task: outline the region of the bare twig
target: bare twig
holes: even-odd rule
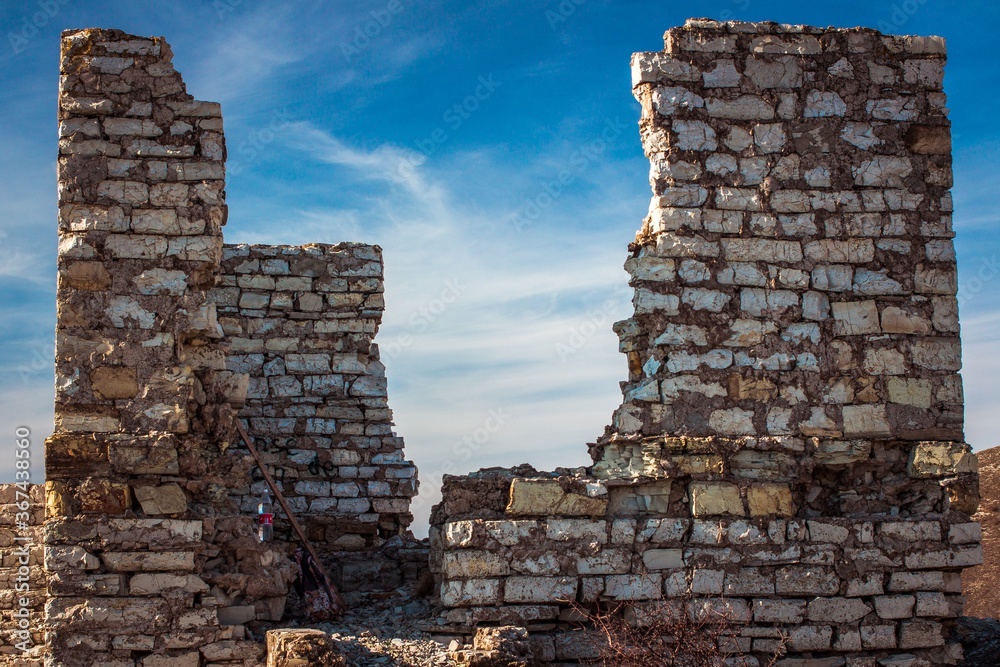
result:
[[[777,645],[773,652],[767,652],[763,659],[736,651],[737,639],[745,623],[717,604],[706,605],[707,599],[697,599],[688,594],[684,597],[641,603],[620,603],[612,607],[573,605],[574,610],[584,621],[582,625],[589,628],[598,647],[599,658],[586,663],[587,667],[741,667],[773,667],[783,654],[787,638],[783,635],[773,638]]]

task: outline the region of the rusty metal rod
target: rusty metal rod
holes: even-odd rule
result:
[[[345,610],[345,604],[336,586],[331,579],[318,555],[291,510],[284,497],[265,465],[240,421],[236,419],[235,423],[241,437],[258,464],[264,478],[287,517],[295,533],[319,570],[331,596],[332,612],[337,619],[342,616]]]

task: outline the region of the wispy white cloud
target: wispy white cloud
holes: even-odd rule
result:
[[[15,278],[19,281],[34,283],[38,285],[48,284],[52,282],[52,272],[47,270],[38,270],[44,253],[30,253],[20,248],[10,247],[10,243],[6,243],[0,237],[0,278]]]
[[[269,4],[263,7],[252,8],[249,4],[225,16],[213,39],[207,42],[207,49],[180,52],[174,56],[188,86],[188,90],[198,98],[226,103],[239,100],[241,106],[253,108],[267,91],[277,87],[268,85],[273,77],[290,65],[301,61],[309,56],[309,44],[291,37],[296,30],[293,5]]]
[[[424,205],[440,207],[443,192],[440,186],[427,182],[421,175],[419,167],[426,159],[423,155],[405,148],[384,144],[372,150],[366,150],[350,147],[341,140],[305,121],[297,121],[289,124],[285,133],[287,143],[294,148],[305,151],[318,161],[352,170],[356,177],[385,181],[405,187],[411,196],[417,197]]]
[[[407,149],[387,144],[364,150],[309,123],[298,122],[281,139],[316,162],[330,165],[329,181],[355,183],[362,189],[347,209],[313,207],[288,214],[284,220],[232,221],[229,237],[260,242],[338,241],[348,239],[381,244],[386,260],[386,314],[378,339],[389,374],[390,398],[399,432],[406,440],[408,454],[425,472],[417,523],[425,521],[442,472],[466,472],[481,466],[530,462],[539,468],[586,463],[586,442],[598,438],[620,398],[618,383],[626,371],[610,324],[630,314],[623,270],[624,240],[610,245],[608,230],[571,230],[554,219],[523,234],[496,220],[509,214],[510,203],[468,203],[456,194],[467,182],[507,178],[502,160],[474,157],[481,170],[470,174],[462,156],[424,162]],[[511,417],[477,451],[455,455],[454,444],[479,429],[493,409]],[[552,212],[553,217],[581,215],[578,206]],[[626,240],[635,224],[629,221],[622,235]],[[414,166],[400,171],[401,162]]]

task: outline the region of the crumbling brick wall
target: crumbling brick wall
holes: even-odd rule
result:
[[[941,494],[906,476],[903,464],[924,440],[956,459],[964,454],[955,264],[952,226],[950,131],[942,91],[944,45],[938,38],[881,38],[871,32],[741,32],[692,28],[668,32],[665,53],[636,54],[633,60],[634,90],[643,107],[641,131],[655,197],[626,265],[636,289],[634,318],[616,325],[631,369],[625,400],[596,458],[611,470],[632,464],[630,452],[612,445],[667,433],[700,437],[759,437],[778,444],[789,437],[814,438],[806,456],[781,467],[836,461],[849,464],[869,461],[871,447],[886,449],[877,458],[893,468],[873,481],[851,466],[869,497],[833,497],[838,480],[807,505],[822,513],[943,510]],[[928,493],[900,499],[897,488],[924,486]]]
[[[269,470],[279,483],[294,513],[307,524],[311,539],[326,551],[362,551],[381,547],[389,538],[403,533],[412,520],[409,504],[416,491],[416,468],[403,457],[403,440],[392,431],[392,413],[388,406],[385,372],[373,340],[384,311],[381,250],[376,246],[348,243],[336,245],[280,246],[229,245],[224,248],[223,277],[211,296],[218,306],[220,324],[232,343],[227,367],[249,375],[248,399],[239,416],[245,418]],[[254,470],[252,494],[238,499],[247,512],[265,487],[260,471]],[[288,536],[287,524],[278,523],[279,533]]]
[[[380,288],[366,272],[382,269],[374,248],[350,245],[352,257],[339,264],[332,255],[322,267],[337,266],[344,273],[313,281],[305,267],[310,250],[302,249],[296,273],[278,279],[267,299],[275,311],[254,312],[239,301],[261,300],[273,261],[246,285],[240,285],[238,267],[224,277],[222,228],[227,218],[224,177],[225,146],[220,106],[188,96],[164,39],[135,37],[118,31],[90,29],[63,33],[59,109],[59,226],[55,432],[46,444],[45,569],[48,583],[46,652],[54,665],[258,664],[264,646],[247,639],[244,623],[281,619],[293,570],[287,542],[258,543],[253,508],[253,458],[235,441],[234,418],[246,408],[251,433],[273,414],[317,410],[315,423],[342,429],[324,445],[332,453],[349,441],[351,451],[362,456],[367,495],[380,497],[335,530],[321,507],[312,507],[306,529],[340,548],[368,546],[406,527],[416,471],[402,459],[401,440],[391,435],[381,367],[371,340],[381,307]],[[281,341],[286,366],[328,354],[345,363],[354,351],[364,371],[354,368],[348,384],[352,414],[317,384],[306,401],[260,394],[261,369],[238,359],[241,345],[279,343],[265,327],[279,324],[302,335]],[[348,283],[348,301],[366,293],[352,311],[338,310],[336,297],[318,311],[301,307],[340,279]],[[229,280],[242,294],[222,324],[217,315]],[[361,329],[336,333],[319,327],[347,320]],[[250,263],[270,251],[243,247]],[[284,298],[293,306],[286,315],[277,305]],[[231,246],[224,254],[230,260],[242,250]],[[245,408],[252,374],[254,391]],[[310,281],[309,290],[289,284]],[[297,382],[294,368],[284,381]]]
[[[171,51],[162,39],[144,39],[109,30],[82,30],[63,34],[59,103],[59,229],[55,432],[46,444],[47,508],[45,555],[50,597],[46,605],[47,653],[57,665],[105,665],[170,659],[192,665],[243,637],[218,618],[231,579],[250,576],[238,570],[256,562],[257,581],[265,559],[274,565],[273,587],[258,597],[283,596],[290,570],[275,549],[254,544],[252,519],[221,503],[240,482],[241,463],[227,454],[235,405],[239,405],[246,382],[225,367],[225,346],[208,293],[218,280],[225,208],[222,119],[219,104],[192,100],[171,64]]]
[[[744,628],[727,647],[767,657],[784,635],[791,655],[870,665],[872,659],[911,654],[932,664],[954,664],[961,649],[946,640],[951,620],[962,610],[960,570],[982,560],[978,526],[968,519],[977,502],[975,458],[964,441],[951,196],[950,129],[942,86],[945,51],[941,38],[884,36],[871,30],[692,21],[667,32],[665,51],[633,55],[633,92],[642,105],[641,137],[651,164],[652,206],[625,263],[634,289],[635,316],[615,325],[630,369],[622,403],[605,435],[591,448],[595,466],[584,472],[495,471],[446,480],[442,502],[432,516],[433,560],[448,621],[459,625],[560,620],[569,601],[626,601],[642,605],[694,595],[687,611],[697,616],[722,607]],[[567,642],[559,659],[583,658],[581,643]]]

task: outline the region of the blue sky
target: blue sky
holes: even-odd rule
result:
[[[997,3],[915,0],[818,3],[754,0],[607,2],[592,0],[477,2],[398,0],[262,3],[233,0],[163,3],[38,0],[0,4],[0,134],[0,350],[0,479],[12,479],[14,428],[26,424],[33,432],[37,479],[41,479],[42,440],[51,431],[56,227],[55,170],[59,31],[66,28],[105,27],[168,38],[191,95],[222,103],[229,153],[227,241],[262,243],[365,241],[385,248],[387,310],[380,335],[397,429],[422,472],[417,524],[424,522],[442,473],[529,462],[540,468],[588,464],[585,444],[598,438],[620,400],[618,385],[627,372],[610,324],[631,314],[622,261],[649,204],[648,165],[637,132],[639,107],[630,95],[629,54],[662,49],[662,32],[690,17],[878,27],[888,32],[944,35],[951,51],[945,84],[954,123],[956,224],[964,343],[968,441],[979,449],[994,446],[1000,419],[992,401],[996,377],[1000,377],[1000,239],[997,235],[996,115],[1000,86],[994,27],[1000,17]],[[564,168],[571,170],[569,183],[557,183]]]

